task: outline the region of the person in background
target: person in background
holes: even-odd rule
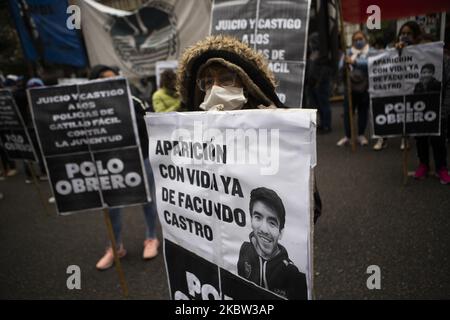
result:
[[[181,104],[179,96],[176,90],[176,73],[171,69],[166,69],[161,73],[160,80],[161,84],[159,89],[152,95],[152,100],[153,108],[155,112],[169,112],[178,111],[180,108],[180,104]]]
[[[142,154],[151,192],[152,199],[156,199],[154,185],[154,180],[152,171],[148,157],[149,156],[148,147],[148,139],[146,126],[144,118],[147,105],[139,99],[134,96],[132,98],[135,112]],[[144,214],[146,225],[146,233],[142,257],[147,260],[155,257],[158,253],[159,241],[156,236],[156,228],[157,214],[155,200],[143,205]],[[128,253],[123,245],[121,234],[122,234],[122,219],[121,208],[111,208],[109,212],[116,242],[118,247],[117,251],[119,258],[123,258]],[[118,70],[112,67],[101,65],[95,65],[92,69],[89,79],[100,79],[119,76]],[[106,270],[113,266],[114,258],[111,247],[108,247],[103,257],[97,262],[96,267],[99,270]]]
[[[14,160],[10,160],[6,152],[2,146],[0,146],[0,156],[4,172],[0,172],[0,179],[4,179],[6,177],[10,177],[15,176],[18,172],[16,168],[16,164]],[[2,85],[4,89],[9,89],[14,94],[21,79],[21,78],[16,75],[10,74],[6,76],[4,81]]]
[[[273,72],[269,69],[267,61],[262,54],[258,53],[247,45],[232,37],[224,35],[208,36],[185,50],[179,62],[177,77],[177,89],[180,95],[182,107],[190,111],[214,111],[250,109],[263,109],[285,108],[284,104],[280,101],[275,91],[276,81]],[[316,185],[314,185],[314,223],[318,219],[321,213],[322,205],[319,193]]]
[[[42,156],[40,150],[38,147],[36,132],[35,132],[30,113],[30,107],[29,109],[25,88],[18,88],[14,95],[15,100],[22,117],[27,128],[35,150],[37,157],[40,172],[38,177],[40,181],[44,181],[48,180]],[[29,89],[44,86],[44,82],[39,78],[30,78],[26,83],[26,89]],[[29,185],[32,181],[32,174],[28,165],[25,160],[23,164],[25,175],[25,183]],[[32,166],[34,165],[31,163],[29,164]]]
[[[443,84],[441,110],[441,132],[439,136],[421,136],[415,138],[416,142],[417,154],[419,161],[419,165],[414,174],[414,178],[419,180],[427,178],[430,166],[429,159],[429,148],[432,147],[436,174],[440,181],[440,183],[445,185],[450,184],[450,176],[448,172],[447,161],[447,151],[446,138],[448,127],[447,118],[450,114],[450,58],[446,55],[444,55],[443,74]]]
[[[153,84],[150,77],[143,77],[145,78],[141,78],[139,82],[141,87],[141,97],[140,95],[141,100],[148,101],[149,101],[152,94],[154,90]]]
[[[402,25],[397,36],[397,42],[393,45],[397,49],[401,49],[409,45],[413,45],[418,44],[422,41],[422,32],[420,26],[414,21],[408,21]],[[373,147],[373,150],[378,151],[383,149],[387,147],[387,138],[378,138],[376,142]],[[409,148],[408,142],[402,138],[401,141],[400,149],[403,150],[406,148]]]
[[[345,66],[350,71],[351,87],[351,94],[354,113],[358,109],[358,131],[357,141],[362,146],[368,145],[368,141],[364,134],[367,126],[369,106],[368,79],[368,56],[372,50],[369,45],[366,35],[361,31],[357,31],[352,36],[352,46],[346,53],[340,61],[339,68],[341,69]],[[346,89],[345,93],[344,104],[344,120],[345,136],[338,141],[336,145],[340,147],[350,143],[351,131],[349,117],[349,101]]]
[[[5,171],[0,172],[0,180],[4,180],[6,176],[7,177],[11,177],[16,175],[17,171],[16,166],[14,161],[10,160],[6,152],[2,146],[0,146],[0,156],[2,163],[2,169]]]
[[[309,100],[308,103],[308,107],[316,107],[318,111],[320,123],[317,128],[319,133],[327,134],[331,132],[332,115],[330,103],[329,99],[331,91],[331,83],[332,69],[330,66],[330,62],[327,56],[321,56],[319,39],[319,34],[315,32],[309,36],[308,43],[308,58],[306,66],[306,89]]]

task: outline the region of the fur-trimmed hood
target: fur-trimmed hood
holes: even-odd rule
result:
[[[217,35],[208,37],[194,45],[186,49],[179,61],[177,77],[177,87],[184,107],[192,111],[200,111],[199,106],[203,100],[205,94],[197,87],[196,83],[198,74],[207,66],[213,63],[219,63],[237,73],[243,82],[245,90],[248,96],[248,103],[243,108],[284,107],[275,92],[276,83],[275,78],[266,61],[262,54],[256,52],[247,45],[232,37],[224,35]]]

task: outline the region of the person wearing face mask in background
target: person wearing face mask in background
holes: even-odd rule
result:
[[[448,129],[446,119],[450,112],[450,58],[444,54],[442,84],[443,86],[441,104],[441,134],[438,136],[421,136],[415,138],[416,142],[417,153],[419,160],[419,165],[414,174],[414,178],[420,180],[426,178],[430,169],[429,160],[429,151],[430,143],[433,150],[433,154],[435,165],[435,170],[441,184],[450,184],[450,176],[448,172],[447,163],[446,133]],[[402,49],[409,45],[419,44],[425,42],[419,25],[413,21],[408,21],[400,27],[398,42],[394,45],[398,49]],[[421,67],[421,81],[415,87],[414,93],[429,91],[441,90],[441,84],[436,79],[432,78],[434,71],[434,65],[426,64]]]
[[[418,23],[414,21],[406,21],[401,27],[398,34],[397,41],[394,46],[397,49],[401,49],[407,46],[421,43],[423,34],[421,29]]]
[[[276,83],[275,78],[265,58],[247,45],[232,37],[224,35],[217,35],[208,37],[185,50],[179,61],[177,77],[177,86],[183,108],[189,111],[236,110],[247,109],[264,109],[285,108],[275,92]],[[322,205],[319,193],[315,184],[314,189],[314,222],[320,217]]]
[[[394,48],[401,49],[409,45],[413,45],[421,43],[422,38],[422,32],[419,25],[414,21],[408,21],[402,25],[397,36],[397,41],[394,45]],[[374,150],[377,151],[381,150],[387,147],[387,138],[378,138],[376,142],[373,147]],[[409,148],[408,142],[402,138],[401,141],[400,149],[404,151],[404,148]],[[393,47],[392,46],[388,46],[388,49]]]
[[[351,89],[352,100],[354,113],[358,109],[358,132],[357,141],[362,146],[368,145],[368,141],[364,134],[367,126],[369,105],[368,80],[368,56],[373,53],[373,49],[370,48],[366,35],[361,31],[357,31],[352,36],[352,47],[348,50],[339,63],[339,69],[343,68],[345,64],[350,69]],[[345,136],[337,142],[337,146],[341,147],[349,143],[351,134],[349,115],[349,106],[347,94],[346,93],[344,100],[344,120]]]

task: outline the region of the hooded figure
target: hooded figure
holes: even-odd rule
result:
[[[276,85],[276,80],[263,55],[256,52],[247,45],[232,37],[224,35],[208,36],[196,44],[186,49],[179,61],[177,77],[177,89],[181,97],[182,108],[189,111],[224,110],[280,108],[285,107],[278,97],[275,91]],[[229,85],[222,88],[214,85],[209,89],[206,81],[210,75],[205,77],[205,73],[213,67],[227,69],[228,73],[235,74],[237,79],[222,79],[222,82]],[[321,213],[322,203],[315,183],[314,188],[314,222],[316,222]],[[233,84],[243,88],[241,92],[230,84]],[[228,99],[228,104],[223,102]],[[216,106],[222,104],[221,108]]]
[[[237,76],[237,80],[242,86],[243,96],[236,90],[218,92],[216,101],[220,100],[221,95],[235,98],[231,107],[223,109],[247,109],[284,107],[275,91],[276,83],[275,78],[264,57],[245,44],[232,37],[223,35],[216,35],[207,37],[185,51],[179,62],[177,82],[177,87],[184,107],[190,111],[210,110],[201,106],[203,102],[212,101],[211,92],[203,91],[199,86],[203,73],[210,67],[223,67]]]

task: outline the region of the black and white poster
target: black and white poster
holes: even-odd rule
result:
[[[83,210],[132,205],[147,202],[149,198],[147,184],[135,121],[135,116],[126,79],[116,78],[107,80],[98,80],[76,85],[58,86],[32,89],[28,91],[33,119],[49,175],[59,214]]]
[[[440,122],[443,58],[443,42],[425,44],[415,45],[404,47],[401,52],[395,49],[386,50],[381,53],[369,58],[369,88],[374,136],[382,137],[405,136],[440,135]]]
[[[175,300],[278,300],[283,298],[247,281],[244,281],[238,276],[230,272],[176,244],[166,239],[164,241],[164,250],[168,271],[171,297]]]
[[[0,142],[10,159],[38,161],[35,152],[33,141],[18,109],[11,91],[3,88],[0,92]]]
[[[312,297],[312,255],[310,251],[312,243],[312,173],[316,162],[315,135],[316,113],[310,110],[292,109],[288,110],[245,110],[225,112],[199,112],[168,114],[148,114],[146,118],[149,134],[149,158],[154,173],[158,213],[163,232],[166,262],[171,298],[176,299],[306,299]]]
[[[214,0],[211,27],[211,34],[227,34],[232,35],[262,53],[269,62],[269,66],[274,73],[279,83],[277,93],[281,101],[289,107],[301,107],[306,56],[306,47],[310,4],[310,0],[285,1],[277,0],[254,0],[242,1]]]

